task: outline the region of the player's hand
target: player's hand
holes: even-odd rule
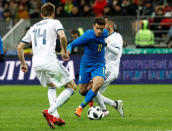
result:
[[[21,65],[21,69],[24,73],[28,72],[28,68],[27,65]]]
[[[70,51],[67,51],[67,54],[70,55]]]
[[[61,55],[63,60],[66,61],[68,61],[70,58],[68,54],[69,53],[66,53]]]

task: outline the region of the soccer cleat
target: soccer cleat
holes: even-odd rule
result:
[[[123,102],[122,100],[116,100],[118,101],[113,101],[115,102],[117,106],[115,107],[114,107],[119,113],[121,117],[124,117]]]
[[[92,107],[94,105],[93,101],[92,101],[88,103],[89,107]]]
[[[82,112],[82,107],[79,106],[76,110],[75,113],[78,117],[80,117]]]
[[[105,117],[109,115],[109,110],[102,110],[103,114],[103,117]]]
[[[42,111],[43,116],[44,116],[47,121],[47,122],[50,127],[50,128],[55,129],[55,128],[53,120],[53,115],[52,115],[48,113],[48,110],[43,110],[45,111]]]
[[[54,124],[55,124],[59,126],[65,125],[65,122],[60,118],[53,117],[53,120]]]

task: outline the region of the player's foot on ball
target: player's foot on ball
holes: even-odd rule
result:
[[[93,101],[92,101],[88,103],[89,107],[92,107],[94,105]]]
[[[76,110],[75,113],[78,117],[80,117],[82,112],[82,107],[79,106]]]
[[[55,124],[59,126],[65,125],[65,122],[60,118],[53,117],[53,120],[54,124]]]
[[[123,102],[122,100],[118,100],[113,102],[117,103],[116,104],[116,107],[114,107],[119,113],[121,117],[124,117]]]
[[[105,117],[109,115],[109,110],[102,110],[103,114],[103,117]]]
[[[43,116],[44,116],[47,121],[47,122],[50,127],[51,128],[55,129],[54,123],[53,120],[53,115],[52,115],[48,113],[48,110],[43,110],[45,111],[42,111]]]

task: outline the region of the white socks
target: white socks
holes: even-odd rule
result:
[[[103,110],[107,110],[105,105],[104,102],[102,95],[98,92],[97,93],[97,94],[94,99],[95,100],[98,105],[99,103],[99,105]]]
[[[54,104],[48,109],[48,113],[52,114],[62,105],[69,99],[72,94],[73,96],[74,90],[71,88],[65,88],[67,89],[63,90],[57,98]]]
[[[98,103],[100,107],[104,110],[106,110],[106,108],[105,104],[109,105],[110,106],[115,106],[116,107],[117,106],[115,102],[113,101],[115,100],[112,100],[104,96],[99,92],[97,92],[97,96],[95,98],[96,103],[97,101],[97,105]]]
[[[102,96],[104,103],[111,106],[115,106],[116,107],[117,106],[115,102],[113,101],[115,100],[112,100],[100,94]]]
[[[56,102],[56,96],[57,98],[56,92],[56,88],[50,87],[48,89],[48,98],[50,106],[50,108],[53,104],[54,103]],[[54,111],[53,116],[59,118],[59,115],[56,109],[55,112]]]

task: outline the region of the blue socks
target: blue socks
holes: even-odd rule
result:
[[[98,93],[94,92],[90,89],[87,93],[84,100],[80,106],[83,108],[94,98],[97,94]]]

